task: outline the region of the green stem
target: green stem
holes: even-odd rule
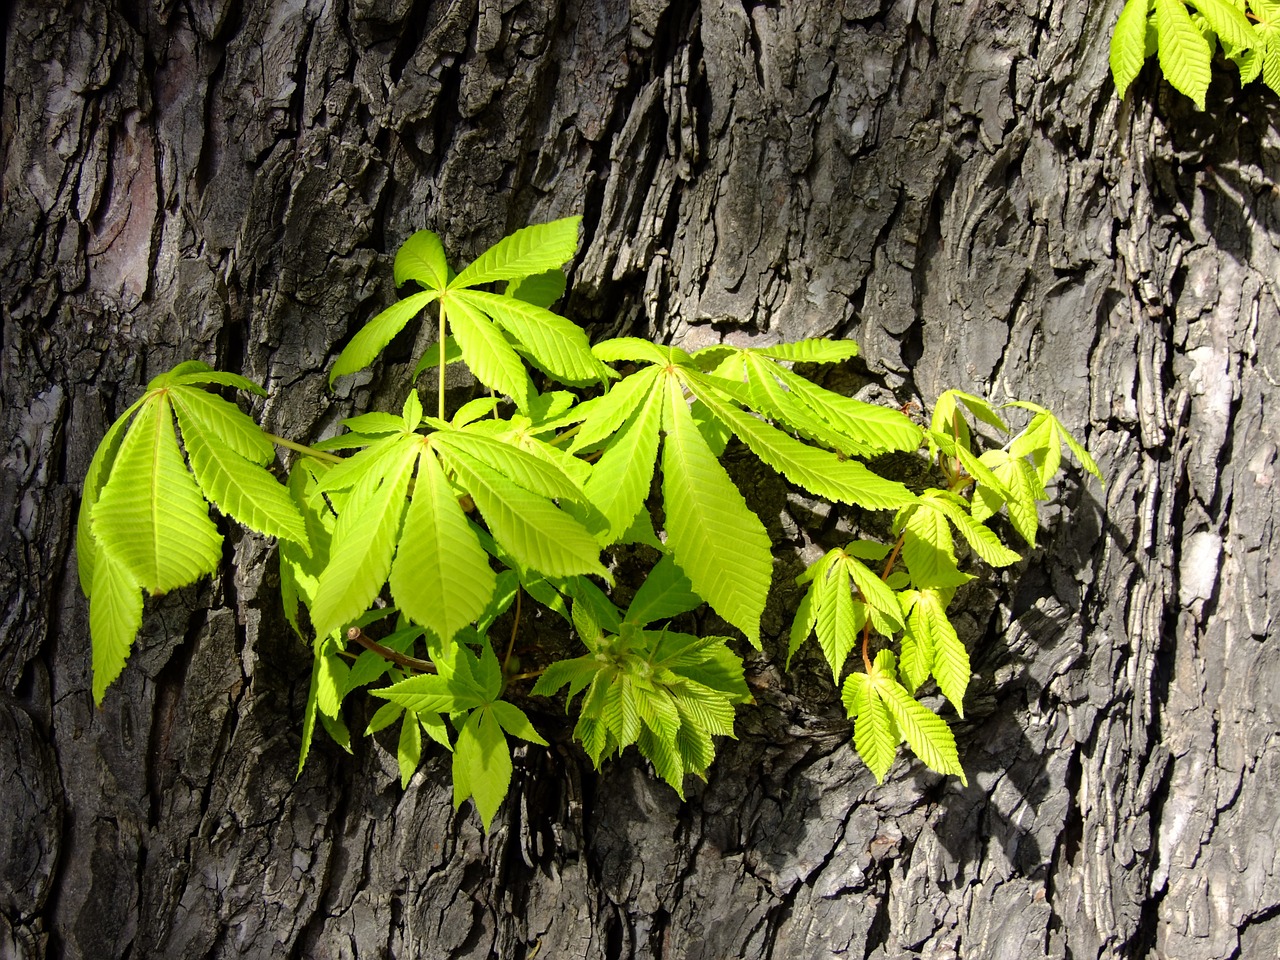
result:
[[[446,410],[446,349],[445,345],[447,332],[447,326],[446,309],[442,301],[439,306],[439,320],[438,343],[439,352],[438,375],[438,418],[444,421]]]
[[[275,445],[290,449],[316,459],[336,464],[344,462],[343,458],[329,453],[317,450],[313,448],[264,431],[264,435]]]
[[[502,666],[502,673],[506,676],[508,664],[511,657],[519,628],[522,610],[522,598],[523,590],[518,585],[515,600],[515,610],[513,623],[511,633]]]

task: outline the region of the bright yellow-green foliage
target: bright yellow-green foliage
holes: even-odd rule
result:
[[[893,515],[888,541],[860,538],[831,549],[799,579],[809,585],[791,628],[788,660],[815,634],[854,723],[854,745],[878,780],[884,777],[903,741],[934,771],[965,777],[947,721],[914,698],[931,681],[960,715],[970,675],[969,655],[947,615],[957,589],[985,566],[1005,567],[1021,559],[986,522],[1006,512],[1011,529],[1033,546],[1038,526],[1037,505],[1061,466],[1063,444],[1093,474],[1098,466],[1052,414],[1034,404],[1012,403],[1030,423],[1021,433],[983,449],[977,430],[1002,437],[1010,432],[1003,415],[981,397],[953,390],[940,396],[928,431],[893,409],[866,404],[822,388],[797,370],[846,361],[858,353],[853,342],[817,339],[757,348],[717,346],[692,353],[627,337],[590,346],[581,328],[548,309],[566,289],[561,267],[576,250],[578,221],[573,218],[516,231],[455,274],[435,233],[416,232],[395,257],[395,279],[422,288],[371,319],[342,350],[331,376],[360,371],[423,309],[434,310],[438,340],[417,365],[441,371],[434,416],[411,388],[398,414],[373,410],[345,420],[346,431],[311,448],[269,437],[236,406],[203,387],[230,386],[261,393],[242,378],[190,362],[157,379],[107,432],[86,477],[77,539],[82,587],[90,598],[95,700],[120,673],[143,618],[143,597],[187,585],[217,569],[222,539],[207,506],[278,540],[284,616],[312,649],[312,681],[303,720],[301,771],[317,724],[350,751],[343,701],[362,687],[385,701],[364,732],[371,735],[398,723],[397,759],[406,786],[431,742],[451,752],[455,803],[472,800],[487,831],[508,792],[513,766],[508,737],[546,743],[511,695],[566,696],[578,716],[574,733],[596,765],[634,745],[683,798],[687,775],[706,777],[719,737],[733,736],[736,707],[752,701],[732,637],[692,635],[670,622],[706,605],[758,649],[774,570],[773,543],[724,463],[730,441],[811,497]],[[561,618],[583,649],[559,660],[532,652],[541,669],[521,673],[518,638],[526,600]],[[929,457],[943,482],[917,493],[872,471],[864,460],[892,452]],[[446,413],[444,387],[448,365],[462,361],[493,392]],[[613,561],[643,543],[660,557],[641,582],[613,584]],[[276,441],[300,453],[284,486],[266,470]],[[635,591],[624,613],[614,602],[614,590]]]
[[[1157,54],[1161,70],[1173,87],[1193,100],[1199,109],[1205,109],[1205,97],[1210,84],[1212,59],[1218,50],[1238,68],[1241,83],[1248,83],[1260,77],[1273,90],[1280,93],[1280,0],[1128,0],[1119,17],[1111,40],[1110,65],[1118,96],[1123,97],[1148,57]]]

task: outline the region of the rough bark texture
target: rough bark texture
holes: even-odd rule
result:
[[[0,261],[5,459],[0,476],[0,835],[0,955],[12,957],[967,957],[1268,957],[1280,942],[1280,758],[1276,459],[1280,435],[1280,199],[1268,178],[1280,149],[1276,98],[1257,85],[1242,95],[1224,73],[1198,116],[1149,76],[1120,104],[1106,76],[1106,42],[1121,0],[798,0],[784,3],[585,0],[158,0],[154,5],[20,1],[5,14]],[[486,839],[469,810],[452,811],[447,761],[433,754],[403,792],[387,744],[365,740],[351,757],[319,741],[300,780],[294,778],[309,654],[282,622],[271,548],[230,528],[222,578],[153,602],[128,668],[99,711],[91,706],[87,606],[77,589],[72,536],[80,482],[105,427],[150,377],[182,359],[201,358],[264,382],[272,396],[256,410],[274,432],[315,439],[357,406],[400,399],[413,345],[406,336],[376,370],[327,392],[325,370],[344,340],[393,297],[389,254],[413,230],[430,225],[464,258],[526,222],[583,212],[586,226],[567,310],[602,333],[621,330],[699,345],[723,337],[852,335],[887,388],[928,403],[948,386],[1051,406],[1099,457],[1109,485],[1064,481],[1042,549],[967,609],[977,677],[960,737],[969,788],[900,761],[881,787],[854,757],[837,699],[818,671],[751,663],[759,707],[740,710],[739,733],[684,805],[631,756],[597,774],[568,740],[518,756],[512,796]],[[766,650],[778,651],[791,564],[782,558]],[[777,526],[802,541],[803,509]]]

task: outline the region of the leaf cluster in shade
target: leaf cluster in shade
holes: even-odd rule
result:
[[[208,507],[278,541],[283,614],[313,656],[298,771],[320,727],[343,749],[353,750],[344,702],[364,688],[384,702],[362,731],[369,736],[398,725],[395,756],[406,787],[431,743],[451,754],[455,803],[472,800],[487,831],[513,780],[512,739],[545,745],[525,710],[529,697],[560,697],[576,715],[574,735],[596,765],[634,746],[683,798],[688,776],[705,778],[720,738],[733,736],[736,708],[752,700],[734,638],[688,632],[689,615],[706,606],[758,650],[763,647],[762,620],[774,577],[773,542],[724,462],[730,441],[807,495],[894,517],[888,542],[860,538],[827,552],[799,578],[808,587],[790,628],[789,661],[814,635],[854,721],[854,747],[881,779],[904,741],[931,769],[965,778],[948,722],[914,698],[932,684],[962,716],[970,658],[947,613],[959,590],[981,567],[1006,567],[1020,559],[988,522],[999,515],[1033,547],[1043,501],[1067,451],[1099,478],[1098,465],[1050,412],[1029,402],[1006,404],[1030,422],[1016,436],[988,400],[955,390],[940,396],[927,430],[896,410],[861,402],[824,388],[799,371],[856,357],[854,342],[818,339],[756,347],[715,346],[694,352],[624,336],[591,346],[582,328],[549,309],[566,290],[562,267],[577,249],[578,217],[518,230],[455,272],[436,233],[419,231],[394,258],[395,281],[418,289],[371,318],[341,350],[330,379],[368,367],[400,331],[426,310],[436,321],[436,338],[414,371],[440,370],[434,416],[411,387],[399,412],[369,411],[344,420],[344,430],[311,448],[274,438],[211,387],[263,393],[246,379],[191,361],[156,379],[107,431],[86,476],[77,536],[81,584],[90,601],[95,701],[120,674],[142,622],[144,600],[216,573],[223,541]],[[522,674],[517,639],[534,603],[576,637],[581,649]],[[929,458],[946,482],[919,492],[875,472],[863,461],[893,452]],[[444,386],[448,367],[461,361],[490,391],[446,415]],[[613,583],[618,553],[639,543],[658,558],[640,583]],[[276,441],[300,452],[283,484],[269,470]]]
[[[1127,0],[1115,26],[1110,45],[1110,66],[1118,97],[1123,97],[1149,57],[1156,56],[1162,73],[1174,88],[1192,100],[1203,111],[1211,80],[1213,59],[1217,53],[1236,66],[1242,85],[1260,78],[1273,90],[1280,93],[1280,0]]]

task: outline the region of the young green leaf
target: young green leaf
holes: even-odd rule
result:
[[[449,449],[447,463],[456,472],[460,483],[472,496],[496,540],[523,566],[553,576],[571,576],[575,574],[597,574],[608,579],[609,575],[599,562],[599,546],[595,538],[577,521],[547,499],[520,487],[485,464],[457,450]]]
[[[249,527],[265,534],[307,545],[306,523],[284,487],[265,469],[241,455],[222,435],[211,432],[206,421],[189,412],[199,406],[188,406],[191,398],[183,395],[180,387],[171,390],[191,467],[205,497],[225,513]]]
[[[406,789],[420,762],[422,744],[420,727],[416,715],[405,711],[402,719],[400,736],[398,742],[397,757],[402,789]]]
[[[169,398],[162,392],[144,402],[123,441],[112,470],[91,516],[91,528],[95,537],[146,591],[152,594],[163,593],[191,583],[216,569],[221,553],[221,538],[208,515],[208,507],[195,481],[185,467],[175,434]]]
[[[414,317],[429,304],[440,297],[440,290],[427,290],[400,301],[380,313],[367,323],[343,349],[331,369],[329,376],[330,386],[340,376],[358,371],[370,365],[376,357],[407,324]]]
[[[760,648],[759,623],[770,586],[772,567],[769,539],[759,519],[753,513],[696,428],[677,378],[669,377],[665,417],[666,439],[663,450],[663,493],[667,519],[668,547],[698,594],[704,597],[721,616],[746,634],[753,646]]]
[[[369,471],[362,477],[345,509],[339,515],[330,548],[330,561],[319,580],[316,601],[311,611],[312,621],[318,635],[324,637],[340,629],[368,608],[386,581],[391,568],[396,539],[405,509],[405,494],[419,445],[413,438],[399,438],[385,458],[374,459],[370,465],[379,469]]]
[[[845,681],[842,698],[851,717],[855,718],[854,737],[855,749],[880,784],[884,777],[894,762],[900,737],[887,706],[866,673],[852,673]]]
[[[85,477],[77,523],[76,546],[79,578],[82,591],[87,598],[91,598],[95,571],[95,562],[99,548],[98,543],[92,532],[91,516],[116,460],[127,424],[132,416],[144,402],[145,396],[132,404],[108,429],[92,458]]]
[[[443,641],[451,641],[458,630],[481,616],[495,590],[495,573],[434,453],[424,449],[419,456],[417,477],[389,578],[393,598],[408,618],[427,627]]]
[[[946,614],[950,591],[926,589],[918,592],[909,619],[912,634],[931,655],[928,669],[934,675],[943,694],[963,718],[964,694],[971,677],[970,657]],[[909,677],[916,685],[923,680],[913,672]]]
[[[694,590],[689,580],[669,555],[662,557],[650,572],[632,599],[624,618],[626,622],[642,627],[659,620],[664,620],[695,609],[704,601]]]
[[[1127,0],[1117,22],[1110,44],[1110,64],[1117,96],[1123,98],[1129,86],[1139,74],[1146,56],[1145,50],[1148,27],[1148,16],[1153,0]]]
[[[1162,71],[1173,87],[1192,99],[1198,109],[1204,110],[1211,72],[1211,49],[1208,42],[1196,27],[1183,0],[1154,0],[1156,28],[1159,36],[1159,59]]]
[[[609,524],[601,533],[600,540],[605,545],[615,542],[624,535],[640,512],[649,494],[657,459],[663,396],[659,390],[652,390],[622,425],[602,453],[585,485],[586,496]]]
[[[398,250],[394,262],[394,278],[397,288],[412,279],[428,291],[442,291],[448,284],[449,269],[443,245],[438,235],[428,230],[420,230],[411,235]]]
[[[468,798],[473,799],[485,831],[490,831],[492,820],[508,791],[512,772],[512,764],[508,746],[500,724],[491,710],[476,710],[469,714],[458,735],[453,756],[454,806],[459,807]]]
[[[94,580],[90,606],[90,620],[92,655],[92,693],[95,704],[101,706],[107,687],[121,674],[141,624],[143,605],[141,589],[127,569],[105,550],[99,552],[94,564]]]
[[[476,286],[493,281],[520,279],[560,267],[575,255],[581,217],[575,216],[517,230],[489,248],[452,280],[449,285],[450,290]]]
[[[448,323],[467,363],[476,378],[489,387],[511,398],[522,412],[527,410],[531,398],[535,393],[532,383],[521,359],[499,329],[479,310],[466,300],[456,298],[450,295],[447,307]]]

